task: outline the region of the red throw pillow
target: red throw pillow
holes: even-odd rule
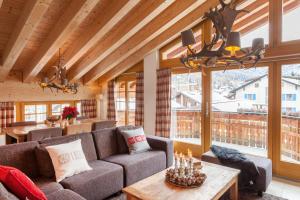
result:
[[[47,200],[46,196],[26,175],[16,168],[5,166],[0,165],[0,181],[12,192],[19,198],[22,200],[25,200],[26,198],[30,200]]]

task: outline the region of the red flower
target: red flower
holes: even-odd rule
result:
[[[76,107],[64,107],[63,113],[62,114],[62,118],[64,119],[68,119],[68,120],[72,118],[76,118],[79,113],[78,112]]]

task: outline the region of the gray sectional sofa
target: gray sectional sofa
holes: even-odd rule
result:
[[[70,199],[79,200],[83,199],[92,200],[98,200],[105,199],[121,191],[123,187],[127,186],[163,170],[171,166],[173,161],[173,144],[171,140],[153,136],[147,136],[147,140],[153,150],[137,154],[129,155],[125,141],[119,132],[123,129],[132,129],[132,126],[124,126],[126,127],[110,128],[98,130],[91,133],[83,133],[76,135],[65,136],[48,139],[36,142],[37,141],[9,145],[0,147],[0,165],[6,165],[15,167],[27,174],[46,195],[49,200],[60,199],[68,200]],[[57,184],[54,179],[55,175],[52,163],[49,155],[45,148],[46,146],[65,143],[81,138],[83,150],[88,161],[93,170],[81,173],[65,179]]]

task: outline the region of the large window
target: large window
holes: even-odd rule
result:
[[[172,74],[172,87],[171,94],[172,98],[171,107],[172,108],[171,115],[171,130],[172,138],[178,140],[190,143],[200,144],[201,142],[200,135],[201,137],[201,106],[202,98],[201,77],[201,72],[196,73]]]
[[[134,81],[129,81],[128,84],[128,114],[128,125],[135,125],[135,111],[136,103],[135,105],[136,99],[136,82]]]
[[[77,115],[80,116],[81,116],[81,102],[79,101],[80,102],[76,102],[76,107],[79,114]]]
[[[64,103],[62,104],[52,104],[51,107],[51,114],[54,115],[61,115],[63,111],[64,107],[67,107],[71,105],[68,103]]]
[[[45,104],[34,104],[32,105],[25,105],[24,108],[24,120],[27,121],[31,121],[42,122],[46,120],[47,116],[47,105]]]
[[[298,26],[297,21],[300,17],[300,1],[298,0],[283,0],[283,6],[282,10],[283,14],[282,19],[282,41],[300,40],[300,26]]]
[[[282,65],[282,79],[281,77],[282,84],[282,99],[281,104],[282,108],[281,131],[281,160],[300,164],[300,133],[300,101],[296,99],[300,94],[300,64],[296,64],[292,65]]]
[[[135,123],[135,100],[136,86],[136,82],[134,81],[120,81],[117,83],[116,94],[116,112],[117,124],[118,126],[125,125],[134,125]]]
[[[243,70],[232,70],[212,72],[212,114],[211,120],[212,142],[214,144],[231,148],[237,149],[244,153],[255,154],[261,156],[267,156],[267,121],[268,99],[268,67],[262,67],[262,68]]]

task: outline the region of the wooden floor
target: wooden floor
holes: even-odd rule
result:
[[[269,187],[268,188],[267,193],[280,197],[285,198],[291,200],[300,200],[300,182],[295,182],[280,178],[274,177]]]

